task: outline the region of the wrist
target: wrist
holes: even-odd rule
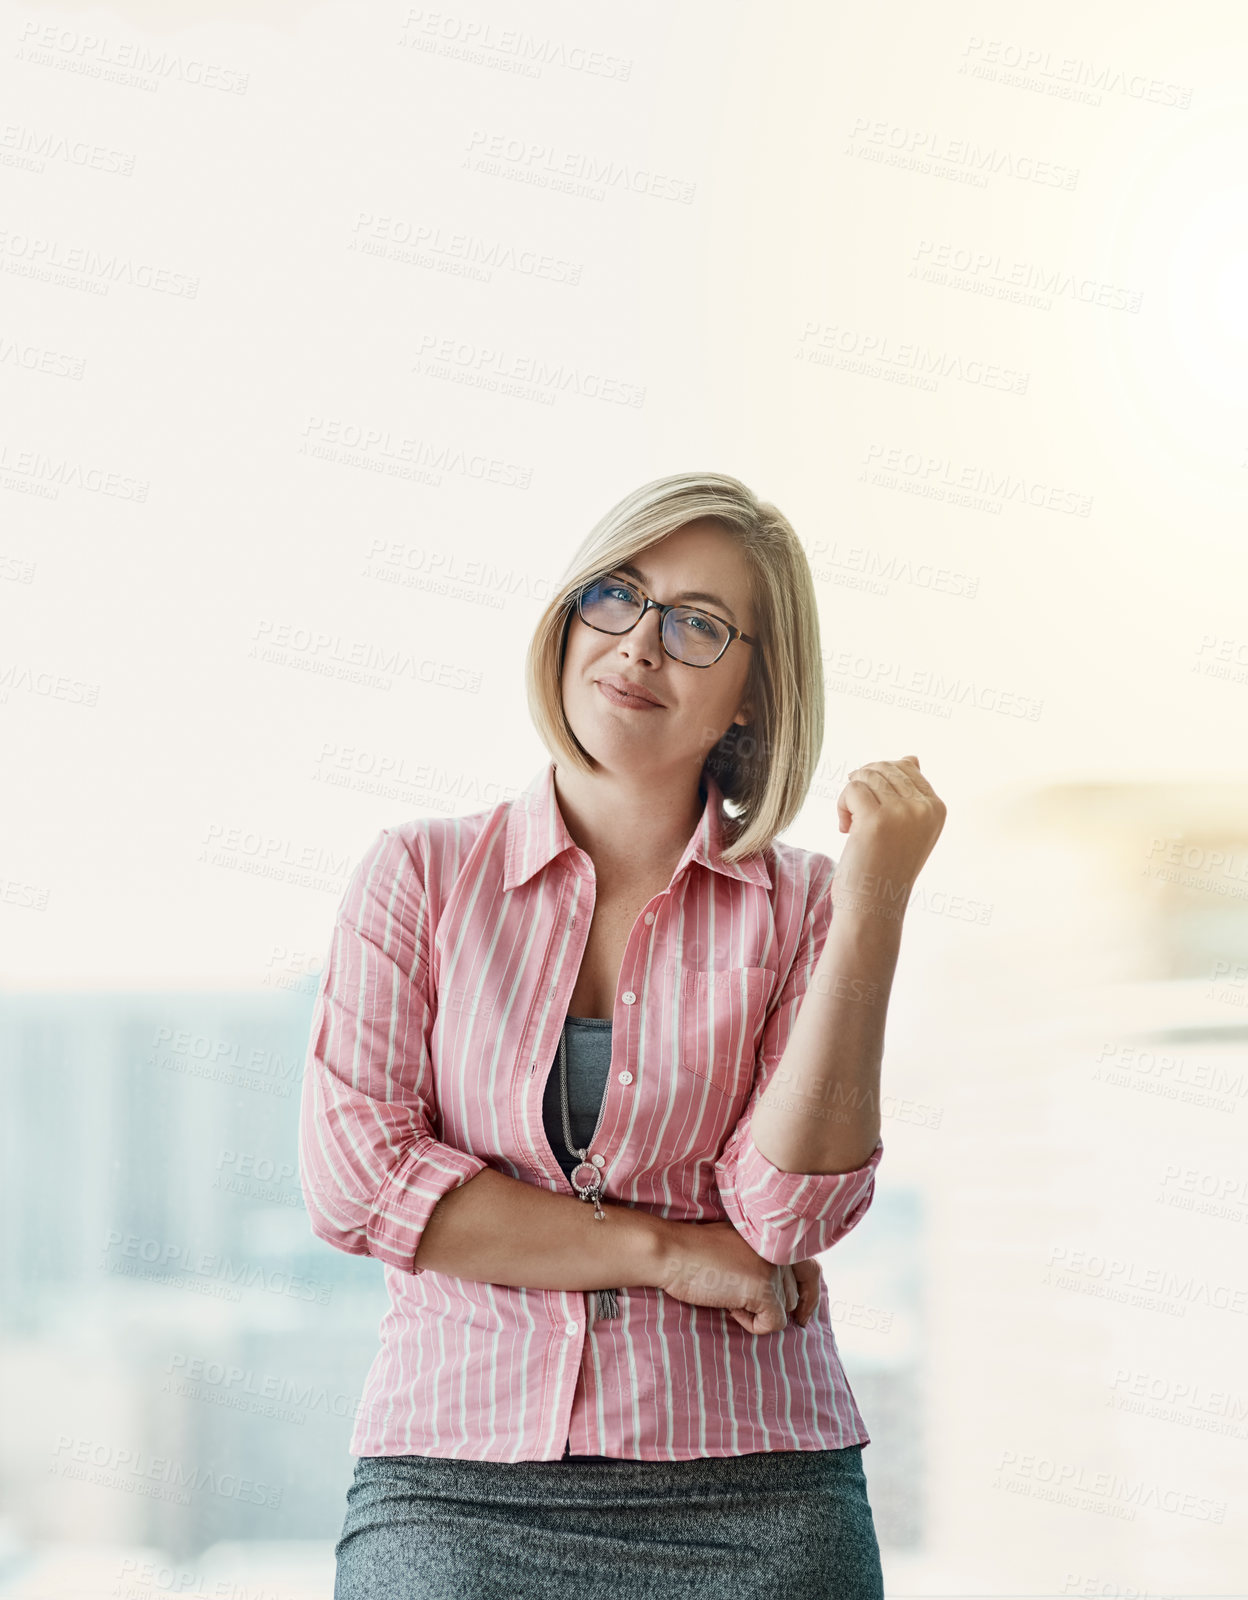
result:
[[[642,1275],[642,1286],[649,1288],[661,1288],[671,1281],[677,1250],[677,1230],[680,1225],[652,1213],[639,1210],[634,1213],[639,1223],[638,1233],[641,1244],[639,1270]]]

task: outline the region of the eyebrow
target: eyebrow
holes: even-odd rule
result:
[[[674,597],[674,603],[689,601],[708,602],[721,608],[736,625],[737,619],[731,607],[718,595],[701,591],[685,590]],[[639,569],[632,564],[624,563],[611,570],[630,576],[640,583],[648,587],[650,582]]]

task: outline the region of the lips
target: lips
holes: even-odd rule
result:
[[[614,703],[642,709],[661,709],[661,702],[630,681],[615,675],[611,675],[597,680],[600,690]]]

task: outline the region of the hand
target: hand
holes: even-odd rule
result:
[[[746,1331],[756,1334],[781,1331],[787,1324],[789,1314],[795,1311],[802,1326],[818,1303],[818,1264],[806,1261],[795,1267],[769,1263],[759,1256],[729,1221],[714,1223],[670,1223],[664,1234],[664,1255],[656,1286],[686,1304],[726,1309]]]
[[[894,761],[876,761],[853,770],[837,802],[840,832],[849,834],[833,878],[833,905],[885,915],[901,915],[915,881],[943,829],[947,809],[919,769],[918,756],[909,755]]]
[[[820,1300],[821,1269],[817,1259],[811,1258],[790,1266],[786,1265],[781,1269],[785,1286],[786,1308],[792,1320],[802,1327],[806,1326],[818,1308]],[[731,1310],[730,1315],[749,1331],[756,1331],[742,1312]]]

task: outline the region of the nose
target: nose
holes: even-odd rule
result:
[[[632,629],[620,636],[620,648],[630,659],[637,657],[653,662],[660,661],[665,652],[662,645],[660,612],[654,607],[650,607]]]

